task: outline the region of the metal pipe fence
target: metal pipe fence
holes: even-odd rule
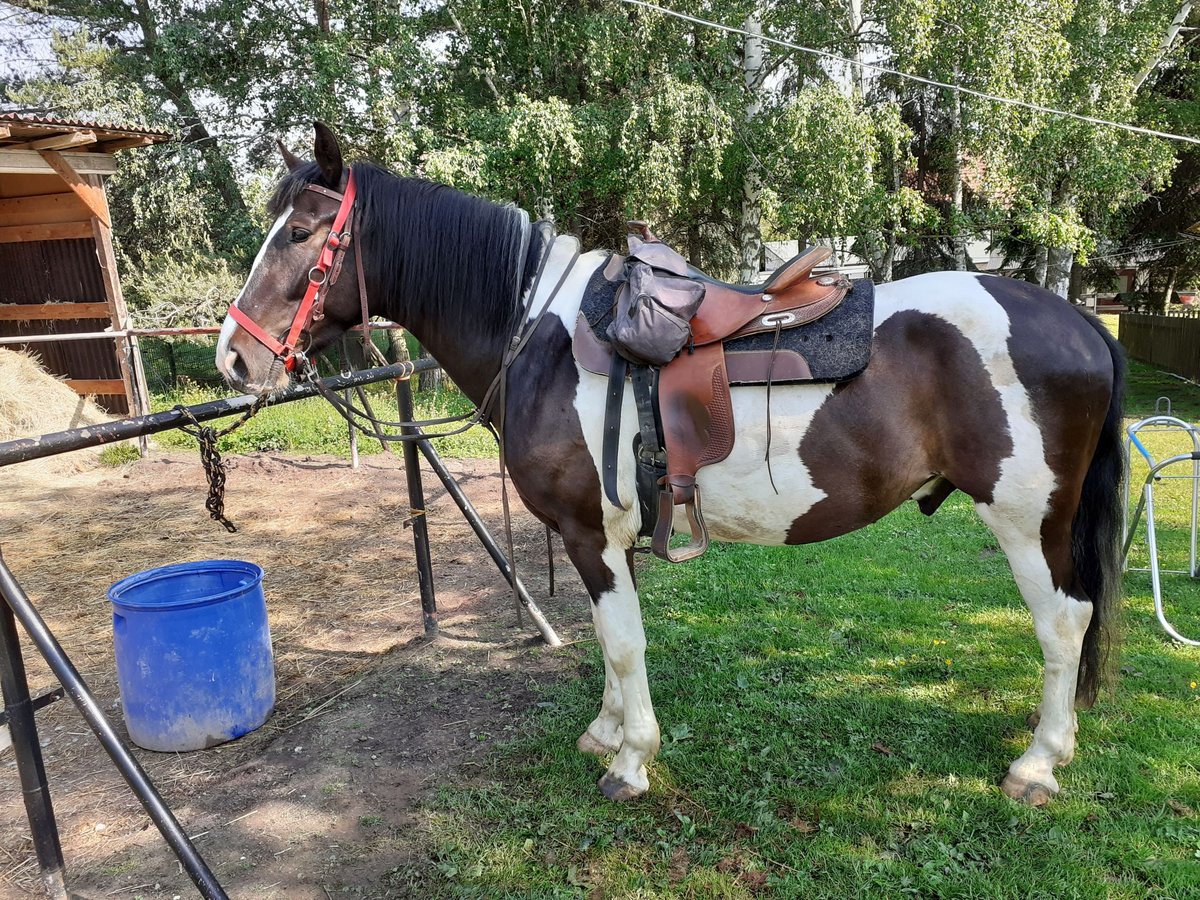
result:
[[[101,710],[97,700],[0,555],[0,684],[4,700],[3,721],[9,724],[35,850],[48,897],[67,898],[62,851],[34,717],[35,711],[65,694],[70,697],[205,899],[223,900],[227,895],[148,777]],[[437,608],[418,453],[423,455],[538,628],[543,639],[553,647],[562,643],[515,573],[512,566],[427,438],[405,444],[405,458],[425,633],[432,638],[437,634]],[[254,406],[257,397],[244,395],[178,409],[29,438],[0,442],[0,467],[166,431],[195,420],[202,422],[242,413]],[[414,374],[439,367],[435,360],[420,360],[322,379],[322,384],[330,391],[348,390],[383,381],[396,380],[401,418],[411,418],[413,406],[409,379]],[[19,621],[63,687],[37,698],[30,697],[14,620]],[[279,405],[318,395],[316,385],[296,385],[272,397],[266,405]],[[415,437],[420,429],[408,427],[402,430]],[[124,336],[110,331],[103,336]]]

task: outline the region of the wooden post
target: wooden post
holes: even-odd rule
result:
[[[97,198],[105,217],[93,215],[91,224],[112,324],[115,330],[125,330],[131,327],[120,284],[110,226],[107,222],[108,208],[101,175],[87,175],[78,177],[93,189],[92,198]],[[139,339],[131,335],[126,338],[124,352],[118,349],[118,359],[126,391],[126,396],[130,414],[136,416],[146,415],[151,410]],[[148,449],[145,436],[139,438],[139,451],[144,457]],[[70,164],[63,159],[62,164],[70,170]]]

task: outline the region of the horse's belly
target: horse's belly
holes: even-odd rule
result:
[[[733,451],[725,461],[703,468],[698,474],[703,514],[711,537],[716,540],[771,545],[787,544],[793,523],[829,494],[814,484],[812,473],[798,451],[818,410],[833,392],[833,385],[806,385],[802,386],[774,386],[771,392],[770,429],[767,425],[767,393],[765,387],[734,387],[731,393],[736,433]],[[675,530],[687,533],[688,527],[682,506],[676,508]],[[835,529],[810,539],[821,540],[842,532]]]

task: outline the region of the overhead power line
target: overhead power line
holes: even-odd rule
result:
[[[917,82],[977,97],[999,103],[1154,137],[1196,145],[1200,145],[1200,138],[1166,132],[1067,111],[980,91],[970,88],[904,72],[884,66],[860,61],[828,51],[808,47],[768,36],[755,34],[754,37],[771,44],[903,79]],[[641,0],[623,0],[623,2],[648,9],[659,13],[733,34],[752,36],[746,30],[697,17]]]

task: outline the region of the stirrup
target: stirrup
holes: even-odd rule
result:
[[[674,507],[674,493],[670,484],[664,484],[664,488],[659,495],[658,517],[652,541],[651,548],[655,555],[669,562],[676,563],[685,562],[700,556],[706,551],[709,543],[708,531],[703,519],[699,485],[692,485],[689,498],[682,504],[685,508],[691,532],[691,541],[686,546],[673,550],[670,545]]]

